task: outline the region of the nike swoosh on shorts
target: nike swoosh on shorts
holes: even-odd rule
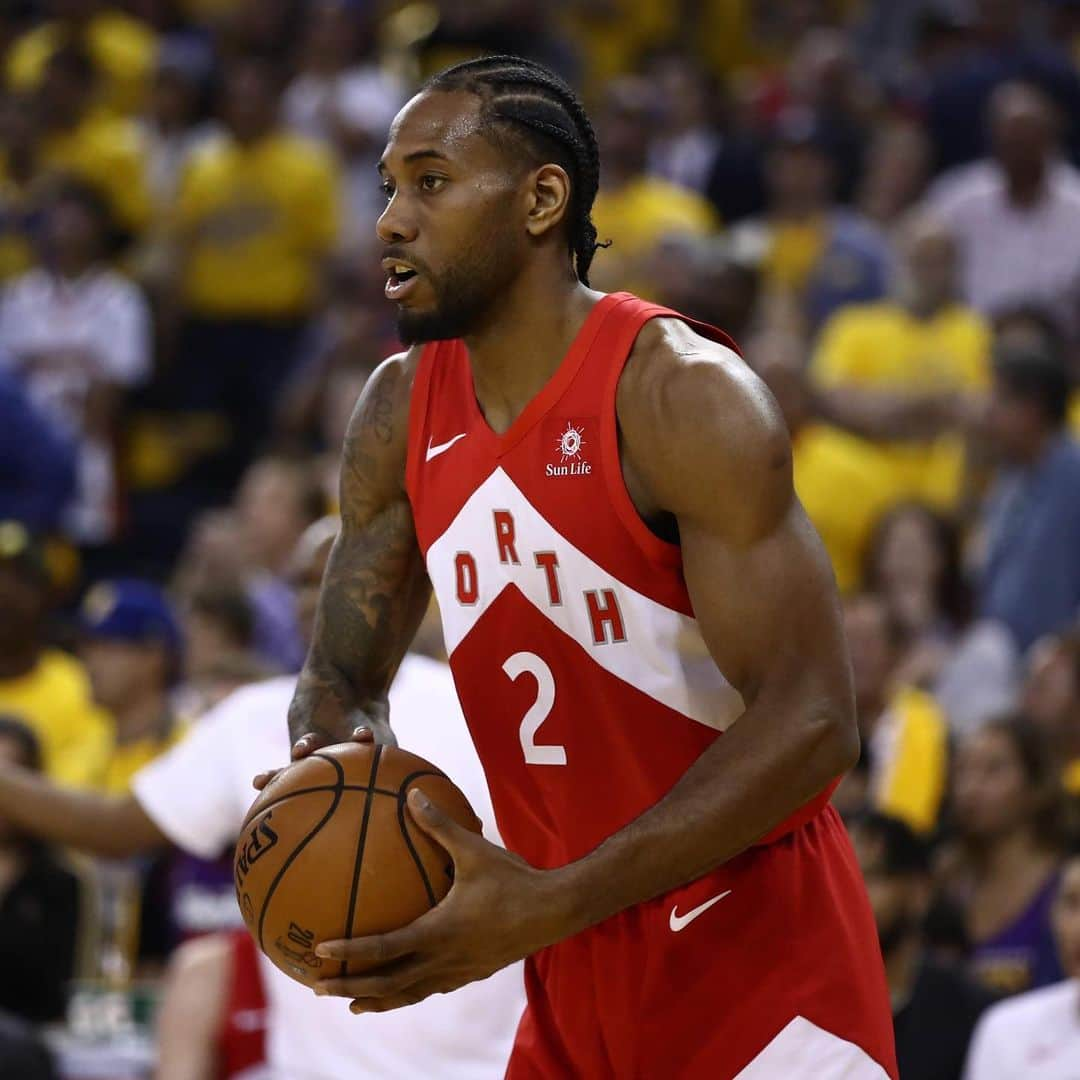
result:
[[[682,915],[677,914],[677,905],[672,908],[670,915],[669,925],[672,932],[680,932],[693,921],[714,905],[730,894],[731,889],[713,897]]]

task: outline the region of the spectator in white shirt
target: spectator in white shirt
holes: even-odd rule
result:
[[[296,676],[285,676],[237,689],[197,722],[186,739],[134,777],[131,794],[113,798],[62,789],[20,768],[0,764],[0,816],[12,826],[73,848],[113,857],[144,851],[169,841],[197,857],[210,858],[231,847],[256,794],[251,781],[257,773],[286,765],[291,748],[285,716],[295,688]],[[354,1016],[343,1001],[316,995],[260,958],[269,1008],[267,1056],[273,1080],[390,1080],[432,1076],[444,1080],[495,1080],[502,1077],[525,1002],[522,964],[517,964],[449,995],[436,995],[406,1009]],[[467,729],[447,665],[410,653],[404,659],[388,695],[395,733],[402,746],[438,764],[461,788],[482,821],[485,836],[499,843],[485,777]],[[308,529],[298,545],[294,570],[298,616],[306,635],[310,637],[323,570],[336,531],[325,518]]]
[[[977,1027],[965,1072],[965,1080],[1071,1080],[1080,1075],[1080,849],[1065,862],[1053,912],[1054,928],[1062,966],[1069,977],[1063,981],[1019,996],[991,1008]]]
[[[345,217],[353,239],[368,240],[385,202],[373,171],[385,141],[387,130],[406,96],[402,80],[370,59],[361,59],[364,43],[358,39],[373,34],[349,0],[317,0],[309,6],[299,52],[299,70],[282,97],[285,122],[297,133],[327,142],[335,147],[345,163],[346,190],[349,212]]]
[[[107,206],[93,189],[71,180],[59,190],[49,206],[45,222],[44,249],[42,264],[9,283],[0,300],[0,357],[6,357],[39,406],[57,419],[79,446],[77,494],[66,520],[67,531],[80,543],[94,546],[108,542],[115,532],[117,487],[111,442],[123,394],[145,380],[150,370],[151,330],[148,306],[139,288],[106,263],[113,228]]]
[[[1080,291],[1080,173],[1060,159],[1059,120],[1052,104],[1037,88],[1021,83],[1008,83],[996,90],[988,108],[994,157],[943,176],[928,196],[937,215],[953,229],[963,248],[965,298],[974,306],[989,315],[1022,302],[1035,302],[1055,312],[1075,333]]]

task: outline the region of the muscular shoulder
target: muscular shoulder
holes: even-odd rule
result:
[[[362,515],[403,496],[408,434],[408,421],[412,387],[422,349],[415,348],[390,356],[377,367],[368,380],[354,407],[345,438],[342,455],[341,488],[341,510],[345,521],[355,514]]]
[[[703,337],[677,319],[658,319],[648,322],[639,335],[620,380],[616,404],[625,455],[659,508],[683,518],[718,526],[734,536],[750,540],[770,530],[792,501],[790,440],[780,410],[766,387],[733,350]]]

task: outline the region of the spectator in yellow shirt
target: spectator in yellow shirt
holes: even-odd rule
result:
[[[92,104],[95,81],[94,68],[88,56],[77,48],[69,47],[55,52],[47,61],[37,98],[42,127],[39,164],[49,173],[74,175],[99,190],[106,199],[119,226],[129,236],[137,235],[148,223],[151,208],[146,175],[147,163],[144,142],[134,121],[112,116]]]
[[[747,342],[747,356],[755,371],[762,377],[778,401],[791,435],[793,458],[793,481],[796,493],[823,542],[830,557],[840,592],[847,593],[859,587],[864,551],[878,518],[899,495],[894,491],[887,456],[872,443],[838,427],[820,421],[821,402],[816,400],[807,380],[803,360],[804,344],[799,336],[773,330],[756,336]]]
[[[25,95],[0,90],[0,284],[29,269],[34,261],[34,246],[40,236],[46,198],[46,187],[39,163],[38,128],[32,99]]]
[[[863,746],[862,766],[845,778],[835,799],[845,813],[870,808],[901,819],[915,831],[926,835],[936,826],[947,782],[947,728],[941,711],[932,696],[912,686],[895,683],[893,676],[905,645],[903,630],[890,616],[883,599],[869,593],[849,599],[845,605],[844,620],[853,673],[857,715]]]
[[[659,284],[648,279],[645,259],[665,237],[682,234],[704,235],[716,230],[720,224],[710,204],[702,195],[647,173],[649,138],[655,122],[653,95],[650,84],[642,78],[622,78],[610,86],[597,130],[602,158],[601,180],[592,215],[601,241],[611,240],[612,247],[596,262],[593,274],[600,289],[625,289],[652,297]]]
[[[823,124],[811,109],[794,106],[781,114],[775,125],[765,160],[766,210],[760,217],[744,219],[732,231],[732,240],[738,251],[757,253],[763,273],[763,321],[770,326],[783,326],[801,332],[816,332],[834,312],[847,305],[870,302],[886,296],[892,276],[892,252],[884,237],[873,225],[853,211],[838,205],[835,199],[835,169],[831,156],[832,148]]]
[[[904,273],[896,298],[843,310],[826,325],[813,360],[812,377],[819,386],[855,392],[884,391],[906,397],[976,394],[988,388],[990,329],[977,313],[957,300],[957,248],[946,227],[928,217],[911,221],[903,238]],[[954,507],[961,492],[964,472],[964,445],[959,434],[947,434],[929,441],[879,441],[876,451],[886,453],[896,489],[905,496],[944,509]]]
[[[180,627],[163,593],[151,583],[131,578],[99,583],[88,591],[81,606],[80,622],[84,637],[79,650],[88,672],[95,701],[114,716],[114,734],[102,786],[106,793],[126,794],[132,775],[174,743],[182,732],[170,704],[169,691],[180,675],[182,644]]]
[[[93,701],[86,672],[79,660],[46,644],[46,623],[49,605],[50,584],[41,547],[20,522],[8,521],[0,523],[0,712],[19,716],[36,734],[42,746],[45,774],[58,783],[80,787],[98,787],[104,781],[112,735],[110,717]]]
[[[36,89],[40,85],[48,62],[54,54],[66,45],[73,44],[86,50],[100,76],[100,102],[118,114],[134,114],[142,104],[157,51],[156,36],[146,24],[120,11],[109,9],[99,0],[53,0],[45,5],[52,18],[29,30],[13,43],[6,58],[6,82],[12,88],[24,91]]]
[[[285,131],[279,121],[280,88],[275,70],[264,61],[248,58],[236,62],[226,75],[222,114],[227,130],[195,151],[181,177],[174,224],[184,324],[179,341],[175,380],[165,397],[173,409],[223,416],[230,426],[229,446],[213,462],[206,482],[221,495],[231,490],[251,453],[266,434],[278,392],[294,361],[299,337],[318,300],[322,273],[339,231],[339,171],[333,158],[323,146]]]

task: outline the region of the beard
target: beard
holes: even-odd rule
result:
[[[406,347],[438,340],[444,340],[464,337],[482,324],[495,299],[495,295],[486,282],[482,283],[459,272],[450,272],[438,280],[432,279],[433,290],[437,296],[434,308],[418,311],[400,307],[397,316],[397,328],[399,339]]]
[[[416,344],[464,337],[475,332],[487,322],[508,282],[513,279],[520,260],[508,237],[495,232],[485,237],[468,252],[461,255],[455,265],[437,276],[424,266],[435,297],[434,306],[425,310],[411,310],[405,307],[398,307],[397,326],[399,338],[406,347]]]

